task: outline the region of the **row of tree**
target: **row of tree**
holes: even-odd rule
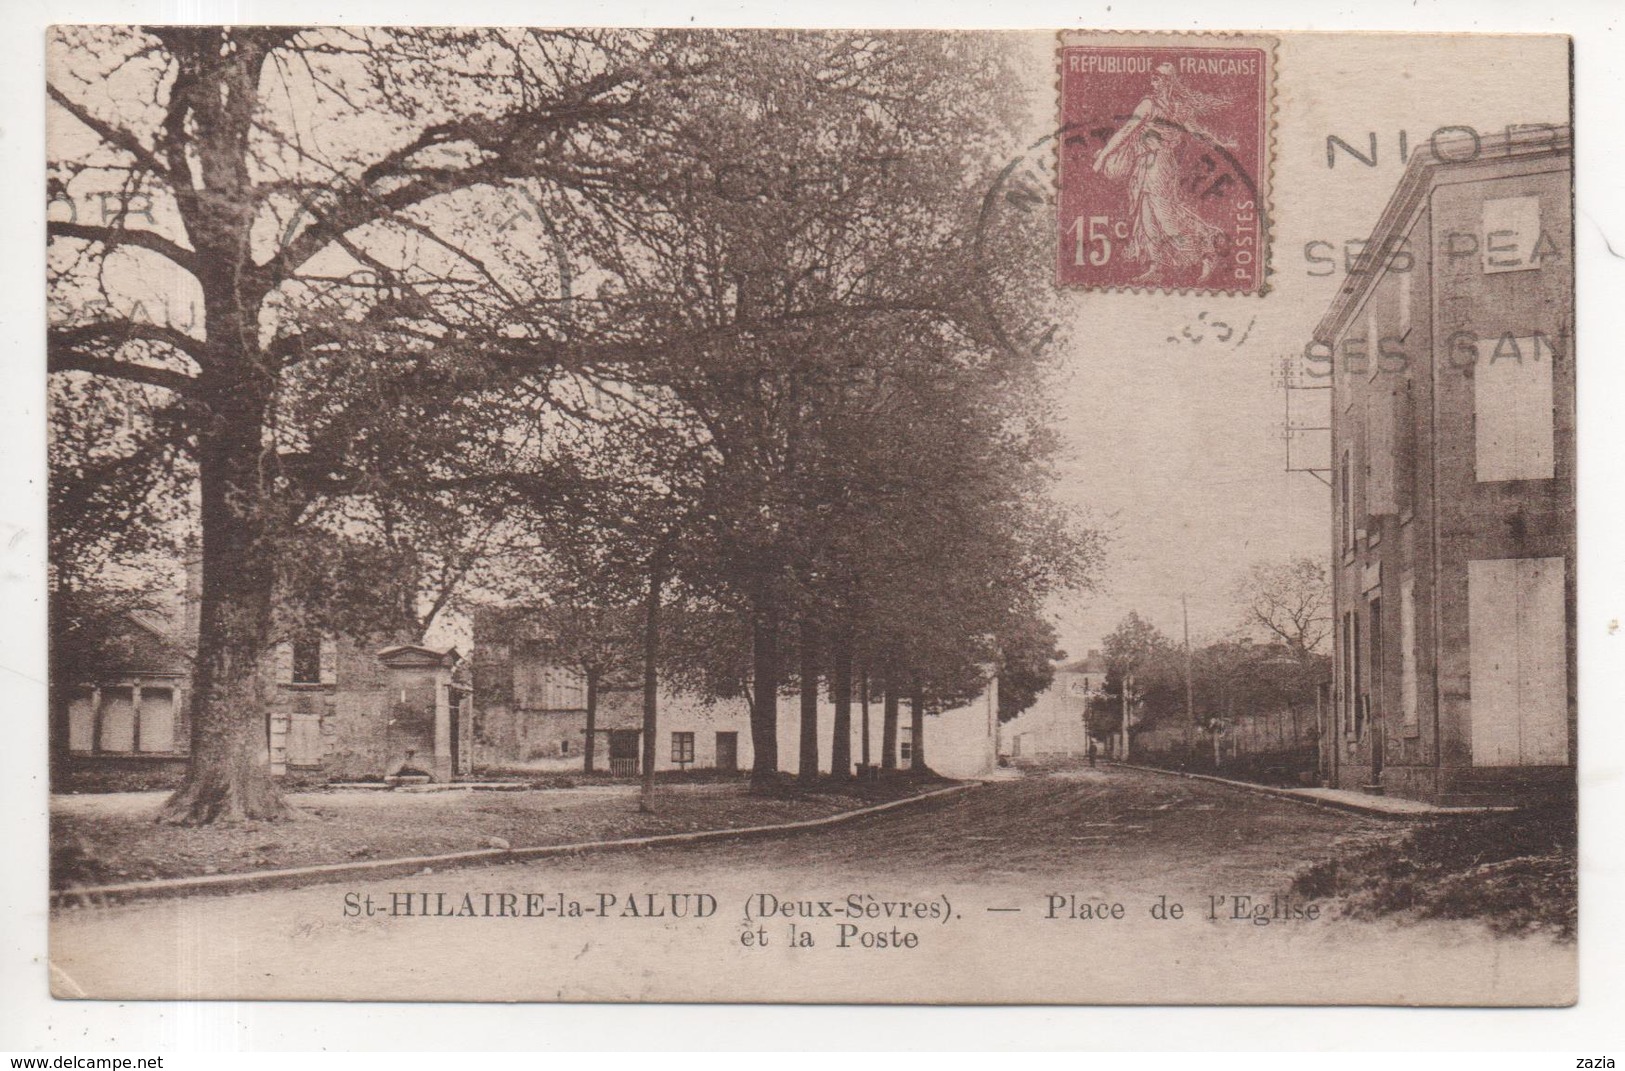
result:
[[[1126,722],[1129,735],[1155,729],[1183,729],[1192,734],[1223,732],[1240,717],[1279,711],[1307,716],[1315,709],[1320,689],[1331,678],[1331,658],[1325,649],[1331,626],[1331,579],[1324,560],[1301,556],[1279,563],[1258,563],[1237,579],[1232,595],[1242,615],[1231,635],[1194,647],[1174,640],[1133,611],[1125,617],[1103,643],[1106,673],[1100,695],[1092,701],[1089,713],[1090,733],[1104,740],[1122,734]]]
[[[1042,687],[1056,649],[1040,610],[1053,592],[1091,582],[1101,539],[1047,496],[1055,443],[1046,425],[1047,271],[1042,213],[996,212],[990,192],[1023,108],[1019,65],[996,40],[949,34],[89,27],[60,30],[50,49],[53,620],[92,584],[119,582],[175,538],[195,538],[202,565],[189,775],[165,814],[186,823],[281,813],[265,764],[261,661],[286,621],[412,640],[468,600],[543,603],[581,617],[633,614],[649,720],[661,674],[711,695],[749,698],[757,784],[776,777],[779,697],[800,691],[802,776],[817,777],[817,693],[823,681],[835,699],[835,772],[846,772],[854,673],[874,679],[893,727],[900,696],[913,698],[915,761],[924,766],[924,713],[972,694],[990,664],[1012,680],[1011,705]],[[681,619],[719,622],[672,643]]]

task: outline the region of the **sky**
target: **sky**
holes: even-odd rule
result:
[[[1106,520],[1115,535],[1099,593],[1057,599],[1052,607],[1066,652],[1080,658],[1133,609],[1177,641],[1181,634],[1181,594],[1188,595],[1192,642],[1218,638],[1241,622],[1231,593],[1235,579],[1253,562],[1327,553],[1330,542],[1330,488],[1308,473],[1287,473],[1279,367],[1282,357],[1297,359],[1345,277],[1341,268],[1305,258],[1306,242],[1328,242],[1336,250],[1368,235],[1403,173],[1398,150],[1401,130],[1413,151],[1441,126],[1469,126],[1488,136],[1512,123],[1568,122],[1567,39],[1421,35],[1301,34],[1281,37],[1277,65],[1271,292],[1261,297],[1069,291],[1065,296],[1072,336],[1062,360],[1059,409],[1067,453],[1058,495]],[[1329,134],[1365,150],[1372,132],[1378,137],[1378,163],[1372,168],[1339,151],[1334,165],[1326,161]],[[1324,424],[1325,395],[1300,393],[1294,414],[1310,424]],[[1323,434],[1302,439],[1305,460],[1325,465],[1329,442]],[[1034,90],[1035,117],[1054,116],[1054,89],[1052,81]],[[1035,64],[1052,55],[1053,37],[1034,40]]]

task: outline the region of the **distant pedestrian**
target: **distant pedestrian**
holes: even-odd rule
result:
[[[1095,741],[1091,738],[1089,741],[1087,751],[1089,765],[1092,769],[1096,766],[1097,748]]]

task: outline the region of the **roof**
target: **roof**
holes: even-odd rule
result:
[[[94,665],[74,666],[71,675],[75,680],[86,682],[127,677],[185,677],[191,672],[191,660],[184,645],[161,614],[141,611],[127,611],[113,617],[102,626],[99,646],[100,654]]]
[[[1507,133],[1485,137],[1470,131],[1471,137],[1441,139],[1414,153],[1395,191],[1382,212],[1364,248],[1382,250],[1391,241],[1407,233],[1428,194],[1443,175],[1506,160],[1523,161],[1557,160],[1572,155],[1572,132],[1569,126],[1534,125],[1522,129],[1509,127]],[[1384,273],[1380,271],[1348,272],[1342,287],[1316,328],[1313,338],[1327,343],[1337,339]],[[1456,146],[1473,146],[1472,154],[1456,156]]]
[[[1059,672],[1099,674],[1107,672],[1108,666],[1098,650],[1092,649],[1087,652],[1085,657],[1058,667]]]

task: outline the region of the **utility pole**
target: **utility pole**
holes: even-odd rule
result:
[[[670,535],[662,536],[651,557],[644,617],[643,654],[643,707],[641,741],[642,774],[638,809],[640,813],[653,813],[654,776],[657,759],[658,667],[662,589],[666,579]]]
[[[1133,684],[1132,675],[1125,674],[1123,682],[1122,701],[1121,746],[1121,760],[1127,762],[1130,756],[1130,694]]]
[[[1181,597],[1183,621],[1185,664],[1186,705],[1188,728],[1187,747],[1195,740],[1196,718],[1194,703],[1192,664],[1192,651],[1190,641],[1187,595],[1182,592]]]

